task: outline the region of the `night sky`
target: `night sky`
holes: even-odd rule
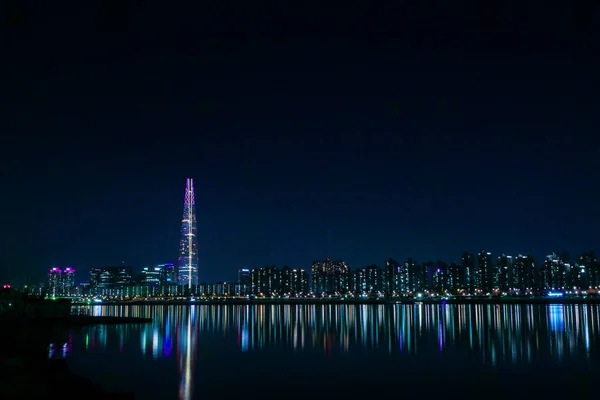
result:
[[[550,252],[598,250],[599,200],[600,60],[595,41],[598,8],[556,8],[544,2],[501,2],[504,6],[461,6],[459,2],[395,2],[395,8],[377,9],[365,2],[336,3],[340,8],[315,8],[298,4],[293,8],[248,2],[172,7],[169,2],[117,1],[75,3],[9,1],[2,36],[0,151],[2,194],[0,201],[0,279],[22,282],[27,272],[40,281],[51,265],[71,265],[79,270],[79,280],[87,279],[89,267],[124,264],[135,267],[176,260],[186,177],[195,178],[200,258],[200,281],[233,280],[238,268],[271,265],[309,268],[313,259],[345,259],[352,268],[384,263],[385,258],[458,261],[463,250],[534,254],[538,258]]]

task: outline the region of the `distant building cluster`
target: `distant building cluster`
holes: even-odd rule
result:
[[[273,266],[269,267],[251,269],[249,280],[243,281],[243,288],[246,295],[251,294],[257,296],[271,297],[276,296],[301,296],[309,294],[309,276],[307,272],[302,269],[292,269],[286,266],[282,269]]]
[[[476,254],[463,252],[460,264],[439,261],[417,262],[411,259],[401,262],[390,258],[381,266],[373,265],[352,269],[343,261],[325,260],[314,261],[309,272],[303,269],[281,268],[273,266],[239,269],[236,282],[201,283],[197,284],[181,283],[179,269],[173,264],[167,263],[143,268],[140,273],[134,273],[131,266],[112,266],[92,268],[88,282],[75,287],[75,270],[69,267],[62,269],[56,267],[49,270],[45,291],[48,297],[87,296],[102,296],[124,298],[167,297],[185,297],[189,296],[206,297],[339,297],[343,296],[360,297],[390,297],[445,295],[511,295],[526,296],[542,294],[550,291],[568,293],[595,292],[600,286],[600,266],[593,252],[582,253],[572,261],[566,253],[547,255],[540,264],[531,256],[525,255],[512,256],[504,254],[494,257],[488,252],[482,251]]]
[[[275,295],[307,295],[309,291],[309,276],[306,271],[298,269],[270,267],[251,269],[239,269],[238,274],[238,280],[234,282],[224,282],[192,284],[191,288],[187,283],[179,284],[178,272],[173,264],[161,264],[154,267],[144,267],[140,274],[134,274],[131,267],[125,266],[115,266],[95,268],[91,271],[90,282],[79,286],[78,294],[82,296],[125,297],[129,298],[144,297],[171,297],[188,296],[211,297],[232,297],[247,296],[251,294],[268,297]],[[48,286],[52,283],[48,280]]]
[[[312,268],[312,278],[311,293],[320,296],[336,296],[348,293],[355,295],[383,295],[400,296],[413,295],[417,293],[461,295],[532,295],[550,291],[569,292],[596,289],[600,286],[600,267],[593,252],[583,253],[571,263],[567,254],[558,255],[554,253],[547,256],[542,264],[538,264],[532,256],[526,255],[513,256],[502,254],[495,259],[490,252],[482,251],[477,254],[466,252],[462,254],[460,264],[435,261],[420,263],[410,259],[401,263],[389,258],[383,267],[373,265],[352,270],[342,261],[314,261]]]

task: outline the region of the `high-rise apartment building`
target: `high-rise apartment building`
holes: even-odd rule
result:
[[[357,268],[349,273],[349,278],[348,282],[349,290],[353,292],[354,294],[358,295],[367,294],[367,274],[366,269],[362,268]],[[314,283],[314,277],[313,279],[313,285]]]
[[[404,262],[406,270],[407,269],[409,277],[409,290],[414,293],[421,292],[427,289],[427,273],[426,266],[415,261],[410,258]]]
[[[75,295],[75,269],[71,267],[66,267],[62,272],[62,276],[63,296],[71,296]]]
[[[48,274],[47,287],[46,294],[50,297],[56,297],[62,295],[62,271],[59,267],[54,267],[49,270]]]
[[[447,284],[448,290],[455,292],[459,291],[467,289],[466,288],[465,284],[464,269],[460,266],[454,263],[453,263],[447,267],[447,272],[446,279],[448,280]]]
[[[366,284],[368,293],[373,293],[382,292],[384,287],[384,274],[383,270],[376,265],[370,265],[365,268],[366,274]]]
[[[292,269],[292,276],[291,293],[295,295],[302,294],[307,294],[309,291],[309,276],[307,272],[303,269]]]
[[[461,259],[462,268],[464,272],[464,275],[466,290],[471,294],[475,293],[476,288],[480,287],[481,281],[479,274],[475,266],[474,254],[467,252],[463,252]]]
[[[489,293],[493,291],[494,287],[494,267],[491,252],[481,251],[478,255],[478,260],[477,269],[479,276],[480,280],[480,284],[478,288],[480,288],[483,294]]]
[[[545,289],[564,290],[570,280],[570,264],[566,263],[563,258],[555,253],[546,256],[543,266],[541,268],[541,272],[540,289]]]
[[[250,269],[246,268],[243,268],[238,270],[238,283],[241,284],[246,284],[246,285],[250,283],[250,273],[251,273]]]
[[[533,257],[519,254],[516,258],[514,263],[515,283],[514,288],[520,294],[526,294],[532,291],[535,285],[535,263]]]
[[[281,293],[282,287],[281,271],[273,265],[268,267],[260,268],[256,268],[251,271],[251,290],[253,294],[266,297]]]
[[[391,258],[386,261],[386,278],[387,282],[384,289],[391,294],[398,294],[398,295],[407,293],[410,291],[409,284],[409,273],[408,268],[405,264],[401,264]]]
[[[431,279],[430,287],[434,292],[439,293],[446,292],[449,288],[447,275],[448,266],[444,263],[436,262],[429,267]]]
[[[312,275],[312,292],[316,295],[327,294],[334,295],[348,292],[349,276],[349,269],[344,261],[335,261],[328,259],[321,261],[314,261],[311,269]]]
[[[498,258],[497,264],[495,268],[495,287],[505,292],[516,286],[515,276],[514,269],[513,257],[505,254],[501,254]]]
[[[588,288],[597,288],[600,284],[600,267],[595,256],[594,252],[585,252],[577,257],[576,263],[578,272],[579,282],[579,287],[587,289]]]

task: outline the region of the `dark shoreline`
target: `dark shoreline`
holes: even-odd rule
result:
[[[443,300],[444,299],[380,299],[376,300],[356,299],[326,299],[322,300],[318,299],[254,299],[250,300],[242,299],[222,299],[218,300],[210,299],[208,300],[198,299],[194,301],[188,300],[155,300],[121,301],[106,301],[102,303],[92,304],[96,306],[121,305],[384,305],[407,304],[451,304],[474,305],[536,305],[559,304],[571,304],[575,305],[600,304],[600,298],[516,298],[455,298]],[[75,306],[79,304],[72,304]]]
[[[12,315],[0,317],[0,338],[2,342],[10,344],[0,357],[0,383],[3,398],[17,398],[44,399],[59,394],[68,398],[84,395],[86,399],[134,399],[133,393],[118,393],[105,391],[102,387],[91,380],[81,376],[71,370],[66,359],[50,359],[48,353],[50,343],[62,345],[70,342],[70,334],[84,326],[101,324],[146,323],[150,322],[151,318],[71,316],[48,316],[28,317]]]

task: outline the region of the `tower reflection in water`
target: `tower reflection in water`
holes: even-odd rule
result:
[[[197,353],[203,350],[197,346],[203,334],[218,334],[244,352],[273,349],[293,351],[318,350],[328,355],[359,351],[384,352],[393,357],[406,357],[414,355],[435,354],[439,357],[452,352],[452,359],[463,357],[466,361],[488,365],[531,363],[537,359],[564,362],[566,357],[586,360],[597,354],[598,346],[596,339],[600,321],[600,307],[595,305],[397,305],[284,305],[224,306],[211,305],[177,306],[96,306],[78,310],[96,315],[151,316],[154,322],[144,325],[122,325],[110,328],[116,329],[120,348],[135,335],[139,335],[142,355],[153,358],[172,357],[174,346],[181,380],[179,390],[181,399],[191,399]],[[85,340],[86,346],[106,348],[107,327],[90,327]]]
[[[177,314],[177,329],[176,333],[177,341],[177,358],[179,366],[180,377],[179,392],[179,399],[192,399],[193,379],[193,374],[196,363],[197,346],[198,320],[196,317],[197,307],[181,308]]]

